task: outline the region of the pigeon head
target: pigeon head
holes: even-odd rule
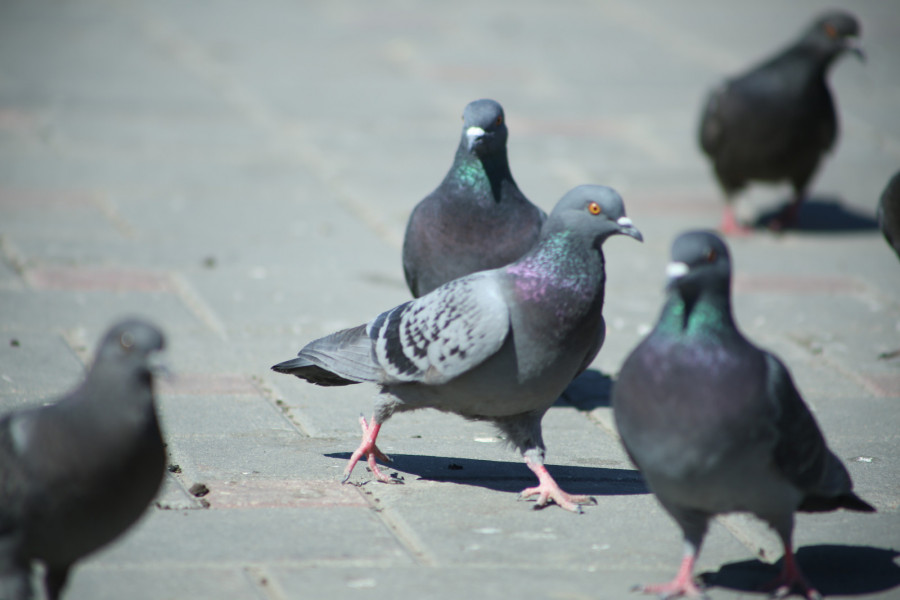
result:
[[[481,99],[469,103],[464,110],[463,117],[463,132],[461,144],[465,146],[466,150],[480,156],[492,153],[505,148],[508,136],[503,109],[501,105],[494,100],[486,99]]]
[[[626,215],[622,198],[614,189],[600,185],[580,185],[567,192],[559,201],[546,222],[543,231],[544,236],[564,230],[568,230],[591,239],[591,244],[598,249],[605,240],[612,235],[623,234],[643,242],[643,236]]]
[[[97,361],[112,361],[117,363],[130,362],[143,365],[151,353],[162,350],[164,346],[164,337],[160,330],[148,322],[136,319],[130,319],[119,322],[111,327],[105,335],[98,350]]]
[[[691,231],[682,234],[674,240],[671,250],[671,261],[665,270],[669,281],[669,289],[674,289],[686,299],[693,299],[704,289],[724,291],[727,295],[730,284],[731,268],[728,248],[722,239],[714,233],[707,231]]]
[[[808,30],[803,40],[806,45],[814,50],[817,55],[829,62],[845,52],[850,52],[856,55],[860,60],[864,60],[865,56],[859,42],[861,30],[858,20],[850,13],[843,11],[836,10],[827,12],[819,17]]]

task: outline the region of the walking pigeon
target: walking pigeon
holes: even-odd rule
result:
[[[545,506],[550,500],[573,512],[592,499],[563,492],[543,465],[545,450],[541,432],[541,418],[577,373],[584,369],[602,345],[605,324],[602,316],[605,276],[602,243],[611,236],[620,233],[642,241],[642,236],[626,216],[621,197],[613,190],[602,186],[579,186],[564,195],[545,224],[540,242],[518,261],[497,269],[479,272],[452,281],[426,295],[385,312],[366,324],[332,334],[307,344],[295,359],[275,365],[272,369],[324,386],[371,382],[382,387],[371,424],[362,419],[363,439],[343,473],[346,483],[357,461],[365,455],[375,477],[384,482],[391,481],[376,467],[375,458],[386,459],[375,444],[381,425],[394,413],[428,407],[469,418],[492,422],[522,454],[527,465],[538,477],[539,485],[522,491],[523,497],[537,496],[537,506]]]
[[[727,80],[710,94],[702,114],[699,135],[700,145],[712,162],[716,176],[726,196],[726,204],[720,229],[727,234],[746,233],[746,229],[736,222],[732,197],[750,181],[780,182],[787,181],[794,187],[794,200],[768,225],[775,230],[794,225],[809,182],[823,155],[832,148],[838,136],[838,124],[833,101],[826,80],[827,71],[834,60],[846,51],[854,52],[862,60],[864,56],[857,42],[860,31],[859,23],[853,15],[843,11],[829,11],[817,18],[795,43],[748,72]]]
[[[667,299],[655,328],[626,359],[614,388],[612,401],[616,423],[625,448],[657,498],[683,530],[686,551],[678,575],[668,584],[644,586],[643,591],[666,597],[701,594],[692,579],[693,566],[711,517],[725,512],[748,511],[766,522],[779,534],[785,550],[783,573],[768,586],[782,595],[796,588],[810,598],[818,596],[797,567],[792,548],[793,512],[818,512],[843,508],[871,513],[875,509],[853,493],[851,480],[842,462],[829,450],[815,420],[799,394],[786,367],[777,357],[751,344],[738,329],[732,315],[730,293],[731,266],[727,246],[713,233],[699,231],[681,234],[672,246]]]
[[[897,171],[888,183],[880,198],[877,213],[877,218],[879,226],[884,236],[888,243],[900,258],[900,171]]]
[[[7,600],[27,600],[33,597],[29,580],[33,561],[43,562],[47,599],[58,599],[73,563],[119,536],[140,517],[161,486],[165,465],[165,451],[155,413],[151,372],[148,366],[148,355],[163,348],[163,336],[152,324],[130,319],[114,326],[106,333],[84,383],[52,405],[11,413],[0,419],[0,598]]]
[[[537,243],[546,214],[522,194],[513,179],[508,162],[506,145],[508,134],[502,106],[493,100],[482,99],[471,102],[464,110],[462,136],[451,167],[441,184],[415,207],[408,221],[402,253],[403,268],[408,286],[414,297],[419,297],[452,280],[474,272],[505,266],[519,258]]]

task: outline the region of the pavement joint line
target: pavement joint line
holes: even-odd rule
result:
[[[819,358],[827,365],[857,385],[862,388],[863,392],[876,398],[882,398],[886,397],[884,391],[876,384],[861,376],[855,370],[849,369],[843,366],[840,361],[835,360],[825,355],[818,355]]]
[[[306,438],[323,438],[321,431],[308,419],[303,411],[299,409],[295,409],[285,400],[286,396],[281,391],[278,386],[269,380],[254,375],[254,380],[257,384],[264,399],[272,405],[293,428]]]
[[[745,513],[729,513],[716,516],[715,520],[740,543],[749,549],[753,556],[764,562],[772,564],[780,558],[782,553],[781,543],[764,527],[768,527],[764,523]]]
[[[173,271],[168,274],[175,294],[192,313],[210,330],[223,340],[228,341],[227,329],[222,321],[194,288],[192,284],[180,273]]]
[[[93,205],[100,211],[103,216],[107,218],[117,231],[124,237],[128,239],[137,239],[138,233],[134,226],[121,215],[115,205],[111,200],[106,192],[101,192],[89,195],[89,201]]]
[[[438,560],[431,552],[415,530],[405,520],[400,514],[389,507],[380,506],[374,493],[368,490],[363,485],[355,487],[370,509],[415,562],[420,566],[429,567],[438,567]],[[378,485],[374,481],[370,485]]]
[[[258,597],[262,600],[286,600],[287,597],[281,588],[276,584],[274,579],[265,566],[261,565],[248,565],[241,570],[248,581],[258,593]]]

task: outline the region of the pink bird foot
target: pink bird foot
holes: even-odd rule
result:
[[[646,594],[654,594],[663,599],[667,599],[684,596],[687,597],[705,597],[705,595],[699,587],[695,583],[692,576],[694,561],[693,556],[685,556],[682,561],[681,565],[677,574],[674,579],[667,583],[659,584],[637,585],[633,591],[640,591]]]
[[[752,235],[752,228],[744,225],[738,221],[733,206],[727,205],[724,210],[720,225],[720,229],[724,235],[732,237],[742,237]]]
[[[347,483],[355,466],[360,459],[365,455],[369,469],[378,480],[386,483],[399,482],[399,480],[393,479],[383,474],[378,467],[376,463],[376,459],[386,462],[391,462],[391,459],[376,447],[376,441],[381,425],[375,422],[374,416],[370,427],[364,417],[360,415],[360,422],[362,430],[362,441],[360,445],[353,453],[344,471],[341,483]]]
[[[525,463],[535,474],[540,482],[538,486],[527,488],[521,492],[519,499],[525,499],[537,495],[536,507],[543,507],[547,505],[552,501],[563,508],[572,512],[581,513],[581,505],[596,504],[596,500],[592,496],[582,495],[573,495],[563,491],[542,464],[535,464],[526,458]]]

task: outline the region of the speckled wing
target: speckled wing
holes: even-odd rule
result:
[[[490,270],[455,280],[418,299],[399,306],[380,315],[368,325],[367,332],[373,342],[376,362],[388,374],[386,383],[417,382],[433,385],[445,383],[477,366],[498,351],[509,333],[510,324],[508,308],[497,277]]]

